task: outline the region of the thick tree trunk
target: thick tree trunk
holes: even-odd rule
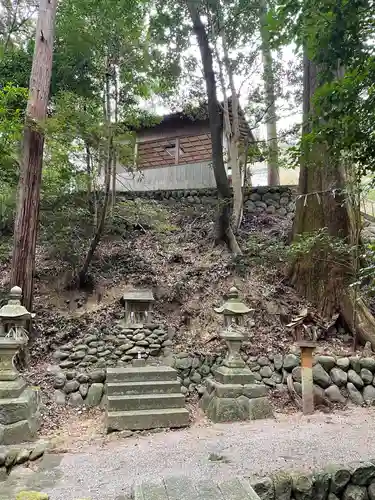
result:
[[[197,9],[197,4],[195,0],[187,0],[187,4],[193,25],[193,29],[197,39],[201,55],[208,100],[208,110],[212,148],[212,158],[214,174],[219,196],[219,210],[217,222],[216,239],[216,243],[225,242],[233,253],[238,254],[242,254],[230,225],[231,203],[231,193],[224,164],[223,155],[222,132],[222,123],[216,89],[216,81],[214,72],[212,55],[206,31]]]
[[[345,172],[323,144],[313,144],[305,147],[301,157],[299,188],[300,196],[297,200],[296,211],[293,229],[293,240],[297,242],[304,233],[313,233],[325,229],[328,236],[340,240],[344,243],[351,245],[356,231],[354,226],[356,219],[353,214],[353,208],[347,201],[344,194],[345,182]],[[351,257],[341,255],[322,241],[318,241],[311,250],[298,256],[291,270],[291,281],[296,290],[317,306],[322,315],[330,317],[335,313],[339,312],[347,324],[358,333],[359,338],[365,341],[370,341],[375,349],[375,321],[362,302],[355,303],[349,285],[354,277],[354,264]],[[309,115],[311,116],[311,99],[317,87],[317,68],[305,55],[304,62],[304,134],[309,132]]]
[[[19,188],[14,235],[14,246],[12,259],[11,284],[20,286],[23,290],[23,303],[28,310],[32,310],[34,269],[37,234],[39,216],[40,194],[44,141],[44,134],[38,124],[46,118],[51,78],[55,18],[56,14],[57,0],[41,0],[36,30],[36,38],[30,82],[30,91],[26,114],[23,144],[23,155],[20,171]]]
[[[265,118],[266,122],[268,153],[268,185],[280,185],[278,158],[277,124],[276,107],[276,101],[273,62],[271,53],[269,32],[267,24],[267,5],[266,0],[261,0],[260,11],[261,34],[262,46],[263,73],[265,93],[265,103],[267,110]]]

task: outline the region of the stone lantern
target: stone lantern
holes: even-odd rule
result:
[[[10,293],[10,298],[7,304],[0,309],[0,432],[0,444],[12,444],[30,440],[35,437],[38,424],[38,393],[34,390],[27,387],[25,382],[20,376],[14,365],[14,358],[21,347],[27,344],[28,338],[25,327],[27,322],[34,316],[21,304],[22,290],[18,287],[13,287]]]
[[[214,379],[207,379],[205,392],[201,400],[201,407],[213,422],[222,422],[258,419],[272,416],[272,408],[266,396],[268,388],[262,383],[258,383],[253,374],[240,355],[241,346],[245,337],[244,320],[244,315],[252,311],[239,299],[238,290],[233,287],[228,294],[226,302],[220,307],[215,309],[216,312],[224,315],[224,329],[219,336],[225,341],[228,349],[223,365],[215,370]]]
[[[224,325],[227,327],[234,324],[240,326],[244,326],[244,316],[249,313],[253,311],[253,310],[249,308],[240,300],[239,295],[237,288],[232,287],[228,293],[226,302],[221,306],[213,310],[218,313],[224,315]]]

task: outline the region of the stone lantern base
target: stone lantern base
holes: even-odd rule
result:
[[[268,388],[263,384],[256,382],[253,374],[248,367],[236,368],[231,368],[223,366],[217,369],[215,373],[215,379],[206,379],[206,390],[202,397],[200,404],[207,416],[214,422],[219,422],[242,421],[269,418],[273,416],[272,407],[266,396]]]
[[[37,436],[37,432],[40,423],[39,404],[39,395],[37,390],[27,388],[25,383],[20,379],[17,381],[0,381],[0,444],[9,445],[34,440]],[[8,397],[2,398],[5,393]]]
[[[19,347],[20,343],[12,340],[0,339],[0,444],[8,445],[20,443],[26,441],[30,441],[36,438],[39,425],[39,392],[27,386],[25,382],[14,368],[13,359]]]

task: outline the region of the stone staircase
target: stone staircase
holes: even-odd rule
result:
[[[126,430],[142,430],[156,428],[175,428],[187,426],[189,422],[189,414],[185,407],[185,399],[181,392],[181,387],[177,380],[177,371],[167,366],[147,366],[134,366],[123,368],[108,368],[107,372],[106,389],[107,397],[106,424],[108,432]]]

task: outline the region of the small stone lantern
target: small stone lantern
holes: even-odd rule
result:
[[[232,287],[229,292],[227,301],[221,306],[213,310],[218,313],[224,315],[224,321],[225,329],[220,333],[220,337],[226,342],[228,349],[226,357],[223,364],[227,367],[232,368],[241,368],[245,366],[245,363],[240,355],[240,351],[242,343],[245,338],[244,331],[244,316],[252,311],[239,298],[238,288]]]
[[[3,337],[21,341],[23,343],[28,341],[28,337],[26,331],[26,327],[27,323],[34,315],[29,312],[21,303],[22,295],[22,288],[16,286],[11,289],[9,297],[8,303],[0,309],[0,339]]]
[[[241,346],[245,337],[244,316],[252,311],[239,299],[238,289],[231,288],[226,301],[221,307],[214,309],[218,313],[224,315],[224,329],[219,335],[227,343],[228,351],[222,366],[218,367],[214,372],[214,378],[205,379],[206,388],[200,402],[201,407],[208,417],[214,422],[222,422],[248,420],[272,417],[272,409],[266,396],[267,392],[266,386],[257,382],[254,375],[241,357],[240,352]]]
[[[152,307],[155,300],[151,290],[145,290],[132,290],[125,292],[122,298],[125,309],[125,314],[124,321],[126,326],[141,328],[144,323],[152,323]]]
[[[224,315],[224,325],[228,327],[233,324],[240,326],[244,326],[244,316],[249,313],[253,311],[253,310],[249,308],[240,300],[239,295],[237,288],[232,287],[228,293],[226,302],[221,306],[213,310],[218,313]]]

